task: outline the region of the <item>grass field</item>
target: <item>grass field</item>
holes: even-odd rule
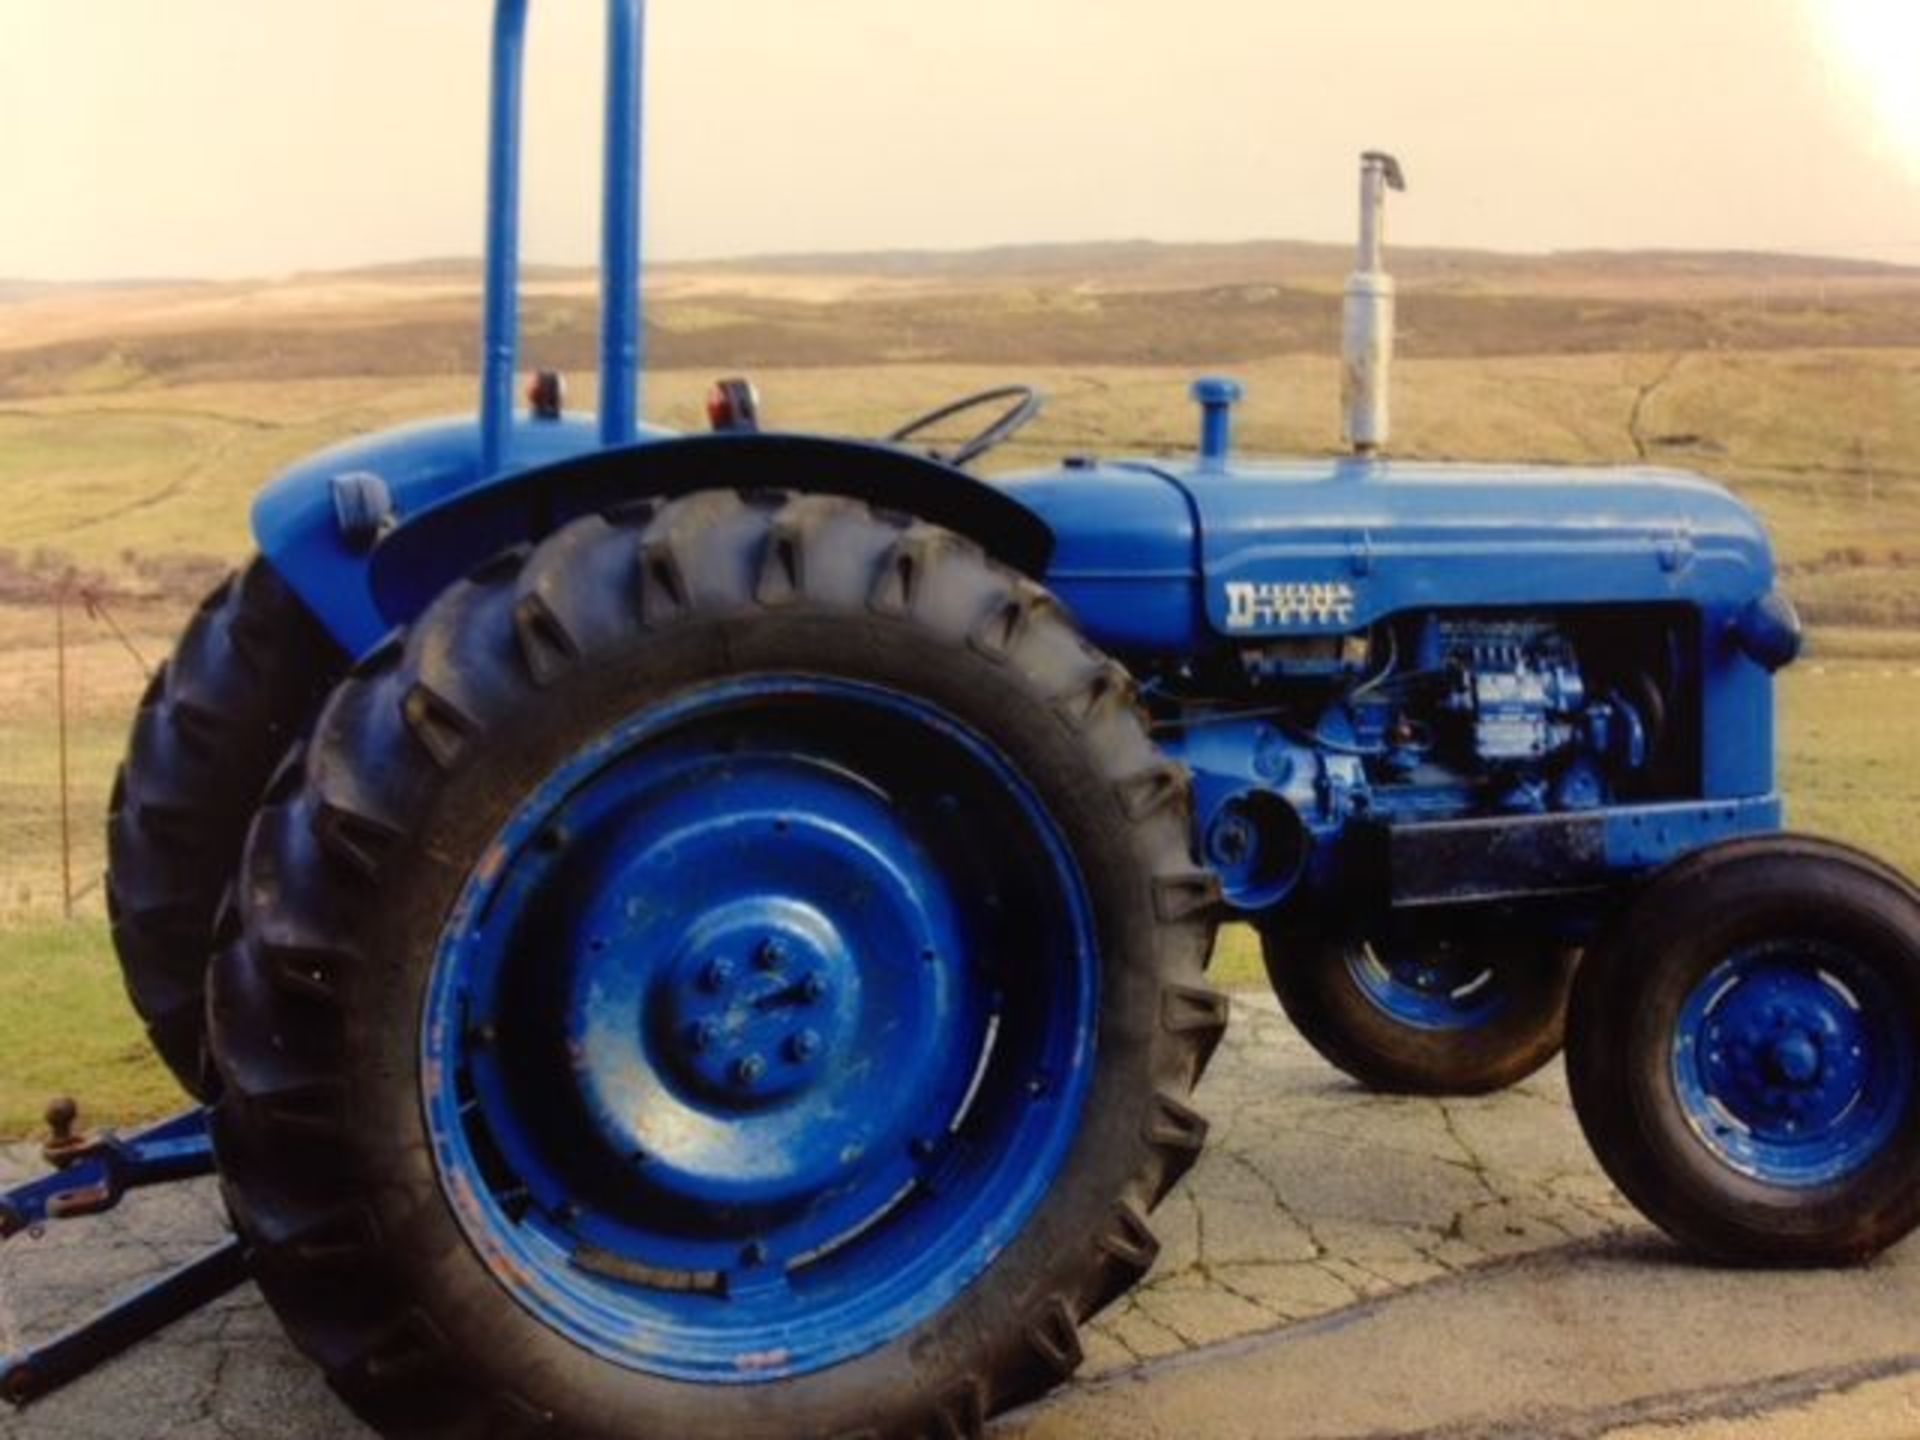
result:
[[[107,792],[133,705],[195,599],[248,549],[247,502],[265,476],[325,443],[421,416],[472,408],[471,272],[457,266],[274,284],[66,294],[0,307],[0,1136],[30,1129],[50,1093],[74,1088],[102,1121],[152,1114],[177,1099],[146,1052],[112,969],[98,883]],[[1406,256],[1395,450],[1405,456],[1677,465],[1715,475],[1757,507],[1773,527],[1789,585],[1813,625],[1812,651],[1782,685],[1782,768],[1796,826],[1853,840],[1920,872],[1920,539],[1920,272],[1752,257],[1514,257],[1418,252]],[[1053,396],[1047,417],[994,463],[1019,467],[1074,452],[1169,453],[1190,448],[1195,423],[1185,387],[1197,369],[1228,368],[1249,385],[1240,441],[1251,452],[1327,454],[1338,445],[1336,311],[1343,253],[1318,247],[1121,247],[796,261],[666,271],[653,317],[649,411],[661,423],[698,429],[711,375],[751,367],[773,426],[872,435],[944,398],[1019,377]],[[572,404],[590,409],[591,305],[579,276],[542,276],[529,313],[531,355],[575,370]],[[69,582],[66,706],[70,868],[77,920],[63,924],[55,587]],[[1228,931],[1215,973],[1232,985],[1265,984],[1247,932]]]
[[[155,1116],[183,1104],[183,1097],[153,1056],[121,993],[105,924],[90,920],[73,924],[45,923],[0,930],[0,1032],[0,1138],[34,1134],[47,1100],[70,1092],[84,1097],[90,1121],[108,1123]]]

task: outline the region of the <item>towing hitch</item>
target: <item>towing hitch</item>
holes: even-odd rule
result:
[[[105,1213],[134,1190],[212,1175],[215,1169],[206,1110],[196,1109],[124,1138],[110,1133],[91,1138],[76,1132],[78,1108],[69,1100],[48,1107],[50,1137],[42,1151],[54,1173],[0,1194],[0,1241],[39,1232],[47,1223]],[[18,1408],[58,1390],[162,1329],[241,1285],[248,1278],[243,1244],[234,1237],[149,1284],[119,1298],[84,1321],[46,1341],[13,1353],[0,1352],[0,1396]]]

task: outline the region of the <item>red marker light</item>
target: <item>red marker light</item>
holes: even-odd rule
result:
[[[706,405],[710,427],[717,433],[756,433],[759,429],[759,399],[756,387],[745,378],[727,378],[716,382],[708,394]]]
[[[563,414],[565,387],[563,377],[556,371],[544,370],[537,373],[530,382],[526,393],[529,406],[534,418],[542,420],[558,420]]]

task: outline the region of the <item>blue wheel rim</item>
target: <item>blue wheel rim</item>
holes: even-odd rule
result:
[[[1850,950],[1826,942],[1790,940],[1746,947],[1719,963],[1688,995],[1679,1015],[1672,1044],[1671,1075],[1689,1126],[1715,1157],[1739,1173],[1771,1185],[1808,1189],[1846,1179],[1873,1163],[1914,1111],[1915,1036],[1885,978]]]
[[[1400,1025],[1432,1031],[1471,1030],[1490,1023],[1506,1011],[1511,997],[1501,970],[1486,960],[1483,947],[1443,940],[1418,945],[1398,942],[1368,942],[1351,945],[1345,955],[1349,973],[1360,993],[1376,1008]]]
[[[931,704],[877,687],[820,678],[764,677],[701,688],[633,717],[575,755],[520,805],[468,879],[443,932],[425,1000],[421,1060],[426,1117],[444,1192],[473,1246],[516,1300],[553,1329],[627,1369],[710,1384],[770,1381],[831,1367],[879,1347],[945,1308],[1017,1237],[1059,1176],[1081,1124],[1097,1035],[1099,977],[1090,899],[1066,842],[1031,786],[996,748]]]

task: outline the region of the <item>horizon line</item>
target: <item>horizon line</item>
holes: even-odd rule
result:
[[[903,246],[746,252],[648,260],[642,270],[736,269],[758,265],[779,266],[901,260],[954,261],[1013,254],[1091,250],[1218,251],[1278,247],[1331,252],[1351,251],[1353,242],[1273,236],[1196,240],[1166,240],[1135,236],[1062,240],[1007,241],[960,247]],[[1621,247],[1598,246],[1528,249],[1458,244],[1403,244],[1394,246],[1391,255],[1416,259],[1455,256],[1538,263],[1586,258],[1683,260],[1701,259],[1773,261],[1920,278],[1920,263],[1891,260],[1874,255],[1744,247],[1649,245]],[[254,271],[229,275],[137,274],[56,277],[0,272],[0,287],[58,289],[128,289],[259,284],[400,271],[483,267],[483,252],[344,262],[333,266]],[[596,261],[523,258],[520,271],[594,275],[601,269]],[[1920,240],[1893,242],[1893,248],[1920,250]]]

